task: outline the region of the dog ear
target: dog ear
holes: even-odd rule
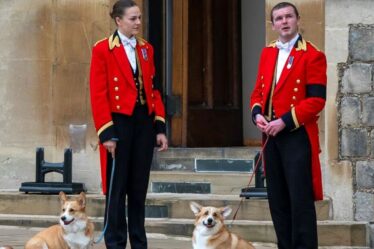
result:
[[[202,206],[199,204],[195,202],[190,202],[190,207],[193,213],[196,215],[201,211]]]
[[[84,192],[81,192],[79,196],[77,198],[78,203],[79,203],[82,208],[85,208],[86,204],[86,196]]]
[[[62,190],[59,194],[59,197],[61,205],[63,205],[67,199],[66,195]]]
[[[224,207],[223,207],[219,210],[221,210],[221,213],[224,218],[226,218],[231,214],[232,210],[232,208],[228,206]]]

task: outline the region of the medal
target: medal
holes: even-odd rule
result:
[[[287,68],[288,69],[290,69],[292,65],[294,58],[293,56],[290,56],[288,61]]]
[[[146,48],[142,48],[141,50],[143,58],[143,59],[147,61],[148,60],[147,49]]]

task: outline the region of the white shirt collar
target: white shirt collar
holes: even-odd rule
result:
[[[288,42],[284,43],[283,43],[279,40],[277,40],[276,45],[280,50],[282,50],[291,51],[297,40],[299,39],[300,35],[298,34]]]
[[[134,49],[136,45],[136,40],[135,36],[133,36],[129,38],[126,35],[122,34],[118,29],[117,31],[123,45],[125,45],[130,44]]]

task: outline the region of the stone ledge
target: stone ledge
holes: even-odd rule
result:
[[[368,247],[370,243],[368,233],[368,223],[364,222],[350,222],[328,221],[319,221],[318,226],[319,246],[347,246]],[[274,229],[271,221],[254,221],[236,220],[230,228],[230,230],[248,240],[269,243],[274,243],[276,240]],[[192,236],[194,219],[146,219],[146,231],[149,233],[155,233],[178,236]],[[58,216],[9,216],[0,215],[0,225],[24,226],[29,227],[45,227],[57,224]],[[101,230],[103,226],[103,218],[91,218],[95,224],[96,230]],[[231,220],[227,220],[225,224],[231,224]]]
[[[161,193],[147,193],[146,206],[155,210],[154,212],[164,213],[167,206],[167,214],[169,218],[192,218],[194,214],[190,211],[189,202],[194,201],[206,206],[211,206],[220,207],[228,205],[236,210],[241,200],[239,194],[235,195],[199,194],[183,194]],[[9,214],[14,215],[18,214],[23,215],[57,215],[60,209],[58,195],[42,195],[15,193],[4,192],[0,194],[0,213],[5,215]],[[254,199],[244,200],[241,207],[238,212],[237,218],[244,220],[271,220],[267,199],[262,199],[252,198]],[[87,213],[91,216],[102,216],[104,213],[104,195],[87,194]],[[317,220],[327,220],[331,219],[330,209],[331,201],[327,199],[316,202]]]

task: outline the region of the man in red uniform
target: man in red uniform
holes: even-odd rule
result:
[[[274,6],[271,12],[272,29],[278,33],[278,39],[263,49],[261,56],[255,88],[252,94],[250,103],[253,121],[263,134],[264,142],[268,136],[268,140],[264,150],[264,156],[269,204],[272,217],[278,241],[278,248],[285,249],[318,249],[316,216],[314,200],[321,200],[323,197],[319,156],[320,151],[317,125],[318,115],[325,105],[326,91],[326,60],[325,55],[309,42],[305,41],[298,32],[299,21],[300,17],[297,8],[292,4],[285,1]]]
[[[93,48],[90,75],[90,88],[92,109],[95,126],[100,140],[101,171],[103,192],[106,196],[106,202],[105,221],[108,225],[105,234],[106,247],[110,249],[126,248],[128,232],[132,249],[147,249],[147,241],[144,227],[145,215],[145,202],[155,140],[160,146],[159,151],[166,150],[168,146],[165,134],[165,112],[159,87],[152,82],[155,72],[153,57],[154,53],[151,45],[143,39],[136,36],[139,32],[141,23],[141,15],[139,7],[131,0],[119,0],[114,4],[111,15],[117,26],[116,32],[107,39],[97,42]],[[112,190],[109,194],[109,187],[113,158],[115,158],[115,164],[114,177],[112,183]],[[127,198],[128,229],[125,214],[125,210],[126,196]]]

